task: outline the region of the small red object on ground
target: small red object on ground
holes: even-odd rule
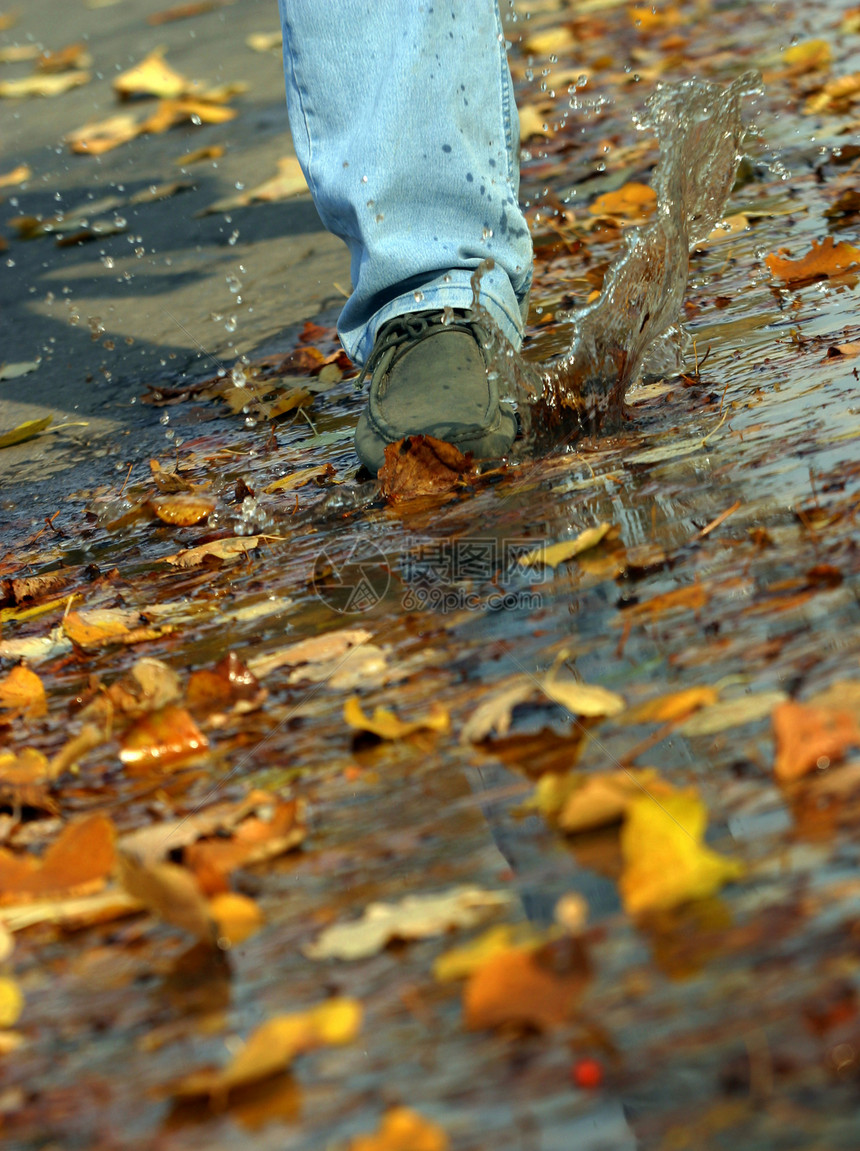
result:
[[[585,1058],[576,1062],[571,1069],[571,1077],[576,1086],[582,1089],[597,1089],[603,1082],[603,1070],[600,1064],[595,1059]]]

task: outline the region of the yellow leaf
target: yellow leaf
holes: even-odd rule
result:
[[[433,967],[433,974],[438,981],[447,982],[466,978],[497,954],[515,947],[522,948],[534,948],[546,941],[546,937],[538,933],[528,924],[503,924],[492,927],[462,947],[451,948],[436,958]]]
[[[0,188],[10,187],[23,183],[32,178],[32,170],[28,164],[22,163],[15,168],[1,175],[0,176]]]
[[[587,685],[571,679],[561,680],[552,676],[548,676],[540,681],[540,687],[548,697],[574,714],[583,717],[601,717],[614,716],[625,710],[626,704],[622,697],[599,685]]]
[[[232,195],[215,202],[202,211],[201,215],[230,211],[258,202],[273,202],[285,200],[309,191],[305,177],[298,160],[292,155],[278,160],[276,175],[250,189],[245,190],[236,195]]]
[[[26,421],[10,431],[0,435],[0,448],[11,446],[34,438],[51,424],[53,417],[49,415],[41,419]]]
[[[518,564],[525,566],[540,563],[553,568],[566,561],[596,546],[605,538],[614,526],[605,521],[599,525],[585,529],[573,539],[559,542],[548,547],[542,545],[518,557]]]
[[[188,152],[177,158],[174,162],[177,166],[189,166],[203,161],[209,159],[218,159],[224,155],[225,151],[225,146],[220,144],[205,146]]]
[[[432,705],[430,714],[425,718],[414,721],[402,721],[391,711],[382,707],[377,706],[370,718],[363,711],[357,696],[351,696],[344,705],[344,719],[351,727],[377,735],[381,739],[393,740],[402,738],[423,730],[442,732],[450,729],[450,717],[447,710],[436,704]]]
[[[161,47],[156,49],[137,65],[116,77],[113,81],[113,87],[122,100],[137,96],[155,96],[163,98],[175,98],[189,91],[192,86],[188,80],[169,66],[164,59],[165,48]]]
[[[100,121],[88,124],[81,128],[68,132],[64,138],[73,153],[96,155],[101,155],[141,135],[143,117],[130,112],[116,114]]]
[[[695,791],[689,790],[653,799],[645,796],[634,799],[630,804],[621,837],[624,870],[619,884],[625,908],[632,915],[674,907],[689,900],[709,897],[726,883],[739,878],[745,872],[741,862],[718,855],[703,843],[708,813]]]
[[[0,82],[0,98],[22,98],[34,96],[45,97],[54,97],[90,82],[91,74],[87,71],[78,70],[57,74],[37,74],[19,79]]]
[[[179,526],[191,526],[204,520],[215,510],[216,500],[210,497],[193,494],[172,494],[150,499],[148,504],[161,522]]]
[[[622,723],[666,723],[682,719],[703,707],[715,704],[719,701],[719,692],[713,687],[704,685],[690,687],[681,691],[659,696],[629,709],[623,714]]]
[[[230,947],[238,945],[259,929],[263,922],[263,915],[258,905],[251,899],[240,894],[227,892],[214,896],[209,903],[209,914],[216,925],[219,945]]]
[[[628,219],[640,220],[654,210],[657,200],[656,194],[650,186],[634,182],[624,185],[616,191],[603,194],[590,204],[588,210],[592,215],[603,216],[618,216]]]
[[[450,1144],[446,1131],[406,1107],[397,1107],[387,1112],[377,1132],[372,1134],[355,1136],[349,1143],[347,1151],[448,1151]]]
[[[622,770],[592,775],[547,773],[541,777],[528,806],[537,809],[563,831],[573,834],[592,830],[621,821],[634,800],[646,795],[650,796],[670,794],[671,790],[668,785],[662,782],[654,768]]]
[[[290,491],[303,486],[314,479],[331,477],[336,472],[332,464],[328,464],[305,468],[299,470],[269,484],[263,491],[267,494],[273,494],[279,492]]]
[[[527,36],[524,46],[529,53],[539,56],[545,56],[565,51],[575,43],[575,36],[571,26],[560,24]]]
[[[176,1085],[172,1092],[179,1098],[209,1097],[224,1100],[231,1090],[258,1082],[286,1069],[296,1056],[323,1045],[340,1045],[352,1041],[361,1029],[362,1006],[354,999],[336,998],[305,1012],[274,1017],[256,1030],[227,1066],[220,1070],[203,1070],[191,1073]]]
[[[21,1014],[24,1004],[23,996],[18,985],[12,978],[0,977],[0,1028],[8,1028],[14,1026]]]
[[[47,714],[47,702],[44,687],[38,675],[23,665],[18,665],[11,670],[7,676],[0,680],[0,707],[23,711],[31,718],[38,718]]]
[[[795,74],[801,74],[829,66],[832,58],[832,52],[828,41],[821,39],[812,39],[795,44],[784,50],[783,55],[783,60]]]

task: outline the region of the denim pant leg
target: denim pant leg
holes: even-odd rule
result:
[[[481,302],[513,345],[520,345],[531,277],[532,249],[527,225],[518,205],[518,123],[497,0],[326,0],[279,0],[284,40],[284,58],[288,109],[295,148],[323,223],[350,248],[353,291],[340,317],[339,332],[346,351],[359,365],[367,359],[379,326],[397,314],[445,307],[468,308],[472,298],[470,275],[489,256],[496,266],[481,279]]]

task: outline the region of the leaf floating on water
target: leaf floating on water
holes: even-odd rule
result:
[[[274,1017],[255,1030],[228,1065],[220,1070],[202,1070],[194,1072],[180,1080],[171,1090],[175,1097],[182,1098],[209,1097],[214,1101],[226,1102],[231,1091],[257,1082],[284,1071],[296,1057],[321,1046],[342,1045],[353,1041],[360,1031],[363,1013],[360,1003],[353,999],[333,998],[305,1012]]]
[[[169,705],[146,715],[131,726],[121,740],[120,759],[127,768],[136,772],[155,770],[167,771],[187,760],[206,751],[209,746],[208,739],[200,730],[187,710],[174,704]]]
[[[687,688],[681,691],[659,696],[628,709],[621,718],[621,722],[634,724],[675,722],[683,719],[702,708],[717,703],[719,699],[719,693],[716,688],[704,685]]]
[[[17,665],[4,678],[0,679],[0,708],[6,708],[25,714],[30,718],[39,718],[47,714],[47,697],[41,680],[37,674],[24,665]]]
[[[439,732],[449,731],[450,725],[450,717],[448,711],[437,704],[432,705],[430,714],[423,719],[412,721],[402,721],[390,710],[377,705],[372,716],[368,716],[363,712],[358,697],[353,695],[345,703],[343,712],[346,723],[355,729],[373,734],[384,740],[395,740],[404,738],[417,732],[427,730]]]
[[[301,469],[271,483],[263,489],[266,494],[291,491],[307,484],[314,480],[329,478],[335,475],[335,469],[331,463]]]
[[[37,436],[51,424],[54,416],[48,416],[40,419],[26,421],[10,431],[0,435],[0,448],[12,446],[29,440]],[[15,374],[25,374],[21,372]],[[16,378],[12,376],[6,378]]]
[[[314,959],[335,958],[345,960],[355,960],[375,954],[394,939],[411,940],[429,938],[456,928],[467,928],[475,925],[494,911],[509,904],[512,897],[506,892],[467,887],[458,887],[440,894],[407,896],[397,904],[372,903],[367,906],[361,919],[353,923],[335,925],[323,931],[317,940],[304,948],[305,955]]]
[[[613,531],[613,525],[604,521],[599,525],[584,529],[574,539],[547,546],[537,547],[518,557],[518,563],[523,566],[531,566],[539,563],[554,568],[564,562],[596,546]]]
[[[569,834],[578,834],[621,822],[628,813],[632,801],[644,796],[660,796],[670,794],[672,789],[662,780],[654,769],[638,768],[590,775],[546,773],[539,781],[528,807],[535,807],[560,829]]]
[[[155,514],[162,522],[178,526],[192,526],[206,519],[217,508],[216,500],[210,497],[191,494],[176,494],[149,499],[149,505]]]
[[[470,454],[464,455],[455,446],[427,435],[412,435],[386,446],[384,462],[378,473],[383,497],[392,503],[419,497],[442,495],[464,484],[476,471]]]
[[[860,269],[860,249],[844,241],[837,243],[829,235],[822,243],[812,242],[812,248],[804,257],[797,259],[787,258],[779,253],[766,256],[765,263],[773,275],[792,286],[814,281],[818,279],[835,277],[856,268]]]
[[[115,832],[111,820],[103,815],[97,814],[68,823],[40,860],[30,855],[16,855],[5,848],[0,848],[0,903],[7,904],[35,899],[54,898],[100,890],[115,864]]]
[[[363,628],[343,628],[298,642],[251,659],[248,664],[249,669],[257,676],[261,678],[284,666],[295,667],[307,664],[321,663],[339,659],[354,647],[366,645],[373,633]]]
[[[118,856],[120,881],[127,892],[165,922],[189,933],[201,942],[216,946],[217,926],[210,913],[209,905],[194,875],[184,867],[171,863],[146,864],[122,852]]]
[[[535,948],[529,945],[513,948],[494,955],[471,975],[463,991],[464,1026],[469,1030],[508,1028],[545,1031],[569,1023],[590,979],[590,966],[584,946],[578,938],[562,937]]]
[[[539,933],[529,924],[500,924],[489,929],[465,945],[451,949],[443,953],[434,961],[433,970],[434,977],[441,983],[467,978],[497,955],[513,948],[528,949],[539,946],[547,940],[545,934]]]
[[[597,197],[589,206],[588,211],[593,215],[620,217],[634,221],[641,221],[653,212],[656,207],[657,199],[655,191],[648,185],[632,182],[624,185],[616,191],[606,193]]]
[[[162,557],[163,561],[181,568],[197,567],[209,558],[232,562],[247,556],[259,546],[260,538],[256,536],[243,536],[216,540],[191,548],[182,550],[174,555]]]
[[[625,909],[632,915],[672,908],[690,900],[705,898],[715,893],[725,884],[741,877],[745,869],[740,862],[717,854],[703,843],[708,816],[704,805],[693,790],[655,797],[643,796],[632,799],[620,837],[625,869],[619,882]]]
[[[420,1114],[405,1107],[396,1107],[386,1113],[378,1130],[371,1134],[355,1136],[348,1145],[347,1151],[448,1151],[450,1143],[446,1132],[435,1124],[423,1118]]]
[[[572,679],[559,679],[554,676],[545,676],[539,683],[540,688],[551,699],[577,716],[590,718],[616,716],[627,708],[624,699],[619,695],[599,685],[588,685]]]
[[[234,947],[243,942],[261,927],[264,921],[260,908],[253,900],[244,895],[230,892],[224,892],[213,897],[209,903],[209,913],[215,924],[219,947],[226,948]]]
[[[860,748],[860,724],[855,711],[819,706],[811,706],[788,700],[778,705],[773,712],[773,729],[776,746],[774,772],[778,779],[789,781],[843,760],[851,748]]]

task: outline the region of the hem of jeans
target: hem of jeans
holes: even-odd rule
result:
[[[376,312],[366,326],[354,335],[348,332],[340,332],[341,341],[347,354],[360,367],[368,358],[379,330],[386,322],[397,316],[442,309],[447,306],[459,310],[470,310],[473,302],[473,293],[470,285],[451,284],[424,289],[422,298],[417,302],[413,291],[397,297]],[[524,329],[523,320],[518,302],[513,309],[483,284],[479,304],[486,311],[510,344],[518,351],[521,347]]]

